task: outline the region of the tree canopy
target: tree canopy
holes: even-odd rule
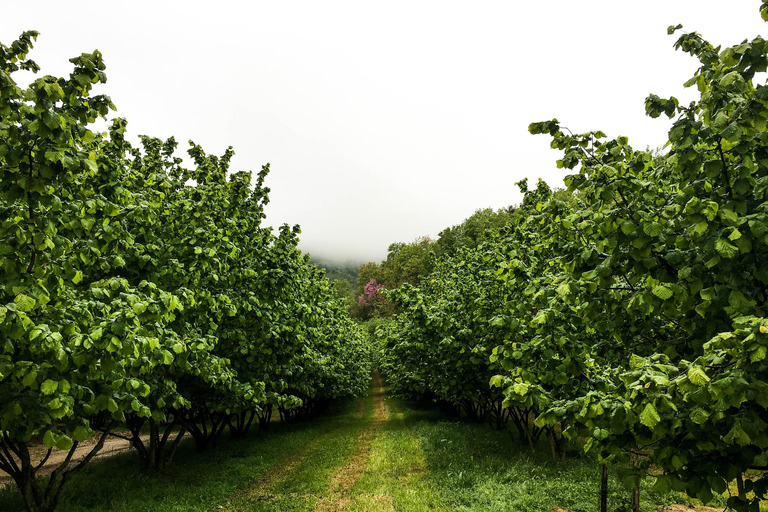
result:
[[[190,142],[191,169],[183,166],[174,141],[143,137],[139,148],[125,140],[126,120],[111,119],[107,133],[95,131],[92,124],[115,108],[108,96],[93,94],[93,87],[106,82],[104,59],[98,51],[71,59],[73,69],[69,77],[40,76],[24,89],[14,81],[17,71],[40,71],[28,55],[38,33],[26,32],[9,46],[0,45],[0,263],[3,272],[0,311],[0,469],[14,477],[29,511],[53,511],[68,479],[99,451],[106,436],[119,427],[127,429],[146,469],[161,469],[169,463],[184,431],[191,433],[199,449],[206,449],[227,425],[242,435],[255,416],[267,417],[274,405],[287,417],[308,414],[331,399],[364,393],[369,377],[370,361],[364,333],[348,317],[323,274],[297,249],[299,227],[282,226],[277,233],[262,225],[269,189],[263,185],[270,167],[264,166],[258,176],[230,170],[231,148],[218,158]],[[29,447],[39,439],[50,449],[69,450],[66,459],[46,481],[35,478],[44,460],[32,460]],[[71,464],[77,445],[97,432],[98,441],[83,460]],[[138,434],[148,424],[151,440],[145,444]]]

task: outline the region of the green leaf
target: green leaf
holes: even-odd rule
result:
[[[670,477],[666,475],[659,475],[656,480],[652,488],[653,491],[662,494],[666,494],[671,488]]]
[[[660,417],[655,407],[652,403],[648,403],[643,410],[639,416],[640,422],[647,427],[652,428],[656,426],[660,421]]]
[[[764,345],[759,345],[750,353],[750,362],[756,363],[764,360],[768,354],[768,348]]]
[[[74,431],[73,436],[75,441],[81,442],[87,439],[92,435],[93,431],[83,426],[77,426]]]
[[[733,258],[738,252],[738,248],[730,243],[726,240],[720,237],[715,243],[715,248],[720,255],[726,258]]]
[[[513,391],[518,395],[522,396],[526,395],[529,389],[529,385],[525,383],[515,383],[512,387]]]
[[[41,392],[45,395],[50,395],[54,393],[58,387],[58,382],[53,380],[48,379],[43,382],[41,386]]]
[[[719,210],[720,217],[729,225],[733,225],[738,224],[738,216],[733,210],[726,208],[722,208],[724,209]]]
[[[745,446],[750,444],[751,440],[747,433],[743,429],[738,421],[731,429],[725,437],[724,435],[723,441],[729,444],[737,444],[741,446]]]
[[[626,235],[630,235],[636,231],[634,224],[628,221],[624,221],[620,226],[622,232]]]
[[[695,407],[691,412],[689,416],[693,422],[699,425],[703,425],[710,416],[710,413],[700,407]]]
[[[673,296],[673,292],[671,288],[667,285],[657,285],[652,289],[652,293],[659,298],[663,300],[667,300]]]
[[[697,386],[704,386],[711,380],[706,374],[703,368],[699,366],[691,366],[688,370],[687,374],[689,381],[693,384]]]
[[[759,220],[750,220],[748,223],[751,234],[757,238],[761,238],[764,234],[768,233],[768,226],[763,222]]]
[[[73,443],[72,439],[66,435],[59,435],[56,440],[56,447],[61,450],[69,450]]]
[[[18,310],[24,312],[28,312],[34,309],[36,304],[36,300],[24,294],[19,294],[15,297],[14,302]]]
[[[56,438],[54,434],[51,430],[46,430],[43,437],[43,443],[45,446],[49,448],[53,448],[56,444]]]
[[[741,312],[746,312],[757,303],[753,300],[748,300],[742,292],[737,290],[732,290],[729,295],[729,305],[735,310]]]
[[[656,237],[660,235],[662,230],[661,225],[657,222],[652,222],[643,224],[643,230],[648,236]]]
[[[86,231],[90,231],[93,227],[96,221],[93,217],[85,217],[87,218],[82,218],[81,217],[80,222],[82,226]]]
[[[37,375],[37,372],[33,370],[25,375],[22,380],[22,384],[25,386],[30,387],[36,382]]]

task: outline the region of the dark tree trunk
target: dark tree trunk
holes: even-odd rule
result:
[[[632,495],[633,499],[633,512],[640,512],[640,491],[639,486],[635,486],[633,489]]]
[[[185,427],[193,438],[197,452],[204,452],[216,442],[223,432],[228,420],[228,415],[221,413],[212,413],[202,410],[195,413],[190,412],[185,418]]]
[[[147,471],[163,471],[170,465],[177,449],[185,433],[185,429],[181,424],[180,416],[176,413],[172,422],[162,425],[153,418],[146,419],[133,415],[126,419],[126,423],[131,433],[130,441],[132,446],[138,453],[142,468]],[[146,422],[149,426],[149,435],[146,443],[141,437],[141,429]],[[179,429],[175,436],[173,432],[177,427]]]
[[[567,442],[566,438],[561,434],[563,433],[558,434],[554,426],[545,427],[550,446],[553,461],[561,461],[565,459],[566,442]],[[561,425],[561,430],[565,426]]]
[[[259,430],[264,431],[268,431],[271,423],[271,418],[273,406],[272,404],[268,404],[263,407],[262,412],[259,416]]]
[[[738,473],[736,478],[738,497],[742,500],[746,501],[747,500],[745,488],[742,474]]]
[[[227,420],[230,432],[233,437],[242,438],[246,436],[254,419],[257,414],[255,410],[245,410],[231,416]]]
[[[71,467],[73,458],[79,443],[75,441],[70,448],[64,461],[54,469],[46,483],[42,483],[37,478],[37,471],[41,469],[47,460],[52,450],[48,450],[46,456],[36,464],[32,462],[27,442],[14,440],[5,432],[0,438],[0,468],[12,477],[20,492],[25,505],[25,509],[29,512],[53,512],[57,507],[63,491],[71,477],[78,472],[100,451],[111,428],[111,423],[100,434],[97,442],[84,458]]]
[[[599,496],[599,512],[607,512],[608,481],[608,467],[606,463],[601,466],[601,480]]]

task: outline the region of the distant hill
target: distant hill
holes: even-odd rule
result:
[[[311,262],[319,268],[325,269],[328,280],[332,282],[335,280],[344,280],[348,282],[351,288],[355,288],[357,284],[358,270],[360,265],[365,262],[355,261],[347,261],[341,262],[320,257],[311,257]]]

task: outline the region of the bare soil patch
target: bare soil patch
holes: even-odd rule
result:
[[[690,506],[677,504],[665,509],[665,512],[722,512],[723,508],[718,508],[701,505]]]
[[[91,462],[121,453],[125,453],[131,449],[130,442],[126,440],[110,436],[106,439],[102,448],[94,457]],[[61,450],[54,448],[49,458],[37,474],[43,476],[48,475],[54,471],[66,458],[69,450]],[[79,444],[69,465],[74,465],[81,461],[93,448],[98,441],[98,436],[93,436]],[[49,449],[41,443],[29,447],[31,460],[36,464],[44,458]],[[6,473],[0,471],[0,488],[14,481],[11,476]],[[143,436],[142,438],[146,443],[149,436]]]
[[[723,509],[701,505],[688,505],[676,504],[664,509],[664,512],[723,512]],[[568,510],[560,507],[557,507],[550,512],[569,512]]]

